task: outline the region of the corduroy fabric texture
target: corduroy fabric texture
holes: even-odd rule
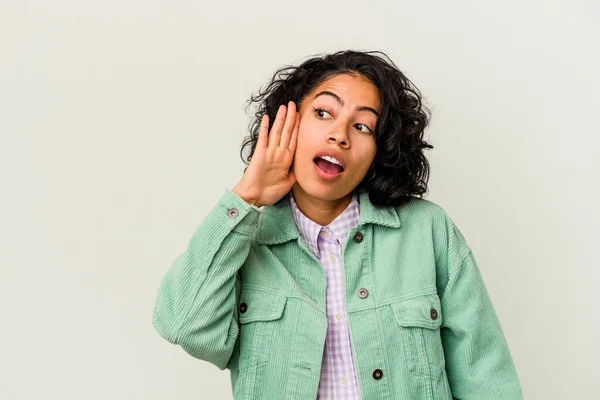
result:
[[[350,336],[362,399],[460,400],[517,400],[523,397],[510,351],[472,251],[460,231],[443,209],[431,201],[416,198],[398,207],[374,207],[366,192],[360,192],[359,224],[349,230],[342,249],[345,301]],[[318,259],[301,239],[287,200],[258,210],[227,189],[213,209],[198,226],[183,253],[176,258],[160,284],[153,312],[153,326],[164,339],[180,346],[191,355],[230,372],[233,398],[237,400],[281,400],[316,399],[328,325],[326,309],[326,276]]]

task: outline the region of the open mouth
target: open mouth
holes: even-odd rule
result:
[[[332,179],[340,175],[345,169],[340,165],[322,158],[318,157],[313,160],[314,164],[315,164],[318,175],[325,179]]]
[[[318,157],[313,160],[316,165],[322,170],[325,172],[333,174],[338,173],[344,172],[344,168],[340,165],[333,162],[331,162],[322,158]]]

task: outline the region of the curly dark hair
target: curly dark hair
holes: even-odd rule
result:
[[[358,185],[356,189],[368,190],[370,202],[379,207],[388,206],[394,207],[409,201],[411,197],[422,197],[426,193],[430,166],[424,154],[424,149],[433,149],[432,145],[423,140],[424,131],[429,122],[431,111],[423,104],[421,93],[414,85],[398,68],[385,53],[378,51],[366,51],[345,50],[329,54],[312,57],[298,66],[288,65],[277,70],[268,85],[251,96],[247,102],[246,113],[251,105],[256,105],[255,117],[248,126],[250,133],[243,141],[240,155],[247,168],[256,147],[262,116],[266,113],[269,117],[269,132],[275,119],[279,106],[293,100],[299,109],[304,98],[317,86],[328,79],[341,74],[349,74],[366,78],[379,89],[381,108],[375,131],[377,150],[374,161],[375,177],[371,179],[372,169]],[[249,152],[244,159],[244,151],[249,148]]]

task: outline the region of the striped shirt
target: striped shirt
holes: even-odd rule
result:
[[[349,229],[357,225],[359,220],[359,204],[358,197],[355,191],[349,206],[327,226],[322,226],[309,219],[300,211],[291,193],[290,200],[293,215],[299,234],[320,261],[326,276],[326,310],[328,322],[328,326],[322,362],[320,380],[317,399],[322,400],[361,400],[360,393],[352,350],[346,314],[344,271],[343,267],[342,246],[347,239]]]

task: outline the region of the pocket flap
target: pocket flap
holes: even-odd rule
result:
[[[239,323],[243,324],[256,321],[267,321],[279,319],[283,313],[287,299],[287,296],[272,293],[255,289],[246,289],[242,288],[238,305],[239,317]],[[244,310],[242,313],[242,306]]]
[[[395,315],[398,325],[405,327],[418,327],[430,329],[436,329],[440,327],[442,323],[442,315],[441,304],[438,294],[433,294],[420,296],[413,298],[392,303],[391,306]]]

